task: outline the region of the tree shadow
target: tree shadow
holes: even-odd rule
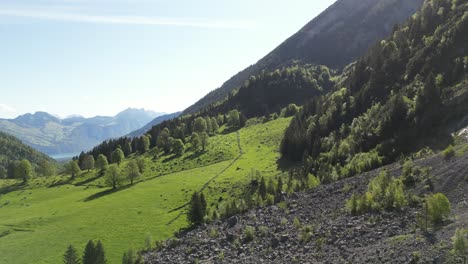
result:
[[[87,202],[100,198],[104,196],[108,195],[121,191],[125,190],[132,187],[136,185],[137,184],[132,184],[134,185],[126,185],[119,188],[113,189],[109,189],[99,192],[96,193],[82,200],[82,201]]]
[[[0,187],[0,194],[6,194],[15,191],[23,189],[26,185],[26,183],[22,182],[18,182],[20,183],[15,183],[15,184],[2,187]]]
[[[186,161],[184,160],[189,160],[197,158],[206,153],[206,151],[205,151],[199,150],[201,151],[197,151],[193,153],[192,154],[185,157],[184,158],[183,160]]]
[[[285,171],[287,171],[293,167],[294,167],[301,164],[300,163],[294,162],[284,157],[280,157],[276,162],[277,166],[277,169],[284,172]]]
[[[229,127],[225,129],[220,133],[223,135],[229,134],[241,129],[241,127]]]
[[[168,157],[163,160],[162,159],[162,163],[166,163],[171,161],[179,157],[179,156],[174,154],[174,155]]]
[[[82,186],[89,183],[94,181],[100,178],[102,175],[99,174],[95,176],[87,179],[80,182],[75,183],[74,185],[77,186]]]
[[[68,184],[70,184],[72,180],[72,178],[68,177],[70,178],[60,180],[49,185],[48,184],[48,188],[51,188],[60,186]]]

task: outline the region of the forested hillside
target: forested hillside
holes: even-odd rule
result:
[[[309,98],[328,93],[334,85],[333,77],[335,73],[325,66],[318,66],[306,65],[302,66],[296,65],[294,66],[278,69],[270,72],[264,71],[260,74],[256,76],[252,76],[238,89],[233,91],[225,100],[207,107],[200,111],[203,114],[214,115],[227,113],[232,110],[238,110],[248,118],[268,115],[274,113],[280,114],[281,109],[290,104],[303,105]]]
[[[21,160],[28,160],[32,165],[31,169],[36,169],[38,174],[47,174],[50,172],[45,170],[50,167],[54,165],[55,162],[49,157],[23,144],[21,141],[14,137],[5,133],[0,132],[0,179],[3,179],[7,177],[14,178],[14,172],[15,168],[19,164]]]
[[[333,69],[340,69],[362,55],[379,40],[391,33],[394,25],[403,22],[419,9],[423,0],[339,0],[338,1],[292,36],[270,53],[253,65],[240,72],[227,81],[219,88],[211,92],[183,112],[184,114],[193,113],[211,104],[224,99],[232,90],[241,86],[252,76],[258,75],[264,70],[268,72],[296,63],[305,64],[325,65]]]
[[[423,8],[406,23],[396,28],[389,38],[380,42],[348,69],[333,93],[314,98],[308,102],[292,121],[286,132],[281,148],[282,155],[286,159],[303,162],[306,170],[318,175],[323,182],[327,182],[370,170],[393,161],[402,155],[408,154],[425,146],[444,147],[450,143],[450,133],[467,123],[468,103],[468,4],[464,1],[431,0],[426,1]]]

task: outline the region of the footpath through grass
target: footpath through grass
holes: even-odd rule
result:
[[[103,179],[94,177],[96,172],[84,173],[81,177],[69,183],[62,177],[34,180],[25,187],[11,181],[0,182],[0,263],[60,263],[64,251],[69,244],[73,244],[81,253],[88,239],[100,239],[104,244],[109,263],[120,263],[123,252],[129,248],[142,249],[148,233],[156,240],[168,239],[175,231],[188,226],[183,210],[173,210],[187,203],[193,191],[198,191],[208,182],[217,176],[205,189],[206,195],[210,201],[238,194],[240,191],[237,187],[248,182],[250,169],[258,169],[267,176],[278,175],[276,161],[279,156],[278,149],[283,132],[291,119],[281,118],[270,122],[246,127],[239,131],[241,145],[243,153],[238,160],[232,162],[239,154],[236,132],[217,136],[210,139],[211,144],[204,154],[185,153],[181,158],[167,156],[156,158],[151,152],[144,155],[147,167],[146,172],[136,185],[113,192],[107,192]]]

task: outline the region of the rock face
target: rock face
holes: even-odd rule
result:
[[[397,212],[370,213],[359,216],[350,216],[344,209],[344,204],[353,192],[365,192],[369,180],[379,174],[380,169],[332,184],[320,186],[314,190],[303,192],[285,199],[284,203],[264,208],[258,208],[232,218],[224,222],[220,221],[201,227],[181,235],[178,246],[174,248],[165,247],[161,251],[145,253],[144,258],[146,263],[331,263],[446,263],[448,256],[448,252],[451,247],[451,239],[457,227],[468,226],[468,182],[464,178],[468,173],[468,154],[446,162],[441,156],[438,155],[414,162],[419,166],[431,166],[434,179],[435,192],[444,192],[452,203],[452,217],[445,225],[431,231],[427,234],[418,229],[417,216],[421,209],[417,206],[408,206]],[[394,164],[386,167],[390,175],[397,177],[402,173],[400,164]],[[246,226],[254,227],[255,231],[254,240],[245,239],[244,230]],[[409,191],[419,195],[427,191],[420,185]],[[305,226],[310,226],[312,232],[309,238],[304,234]],[[216,233],[217,237],[213,238],[211,234]]]

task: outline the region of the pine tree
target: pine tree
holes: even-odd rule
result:
[[[105,255],[105,251],[103,245],[99,239],[96,246],[96,258],[94,263],[97,264],[106,264],[107,262]]]
[[[93,241],[91,240],[89,240],[85,247],[83,258],[83,264],[97,264],[95,263],[96,257],[96,247]]]
[[[207,204],[204,196],[202,192],[200,195],[197,191],[193,193],[189,206],[190,205],[188,213],[188,220],[193,224],[201,224],[203,221],[206,211]]]
[[[69,245],[64,255],[64,263],[67,264],[78,264],[80,263],[78,255],[76,249],[71,245]]]

